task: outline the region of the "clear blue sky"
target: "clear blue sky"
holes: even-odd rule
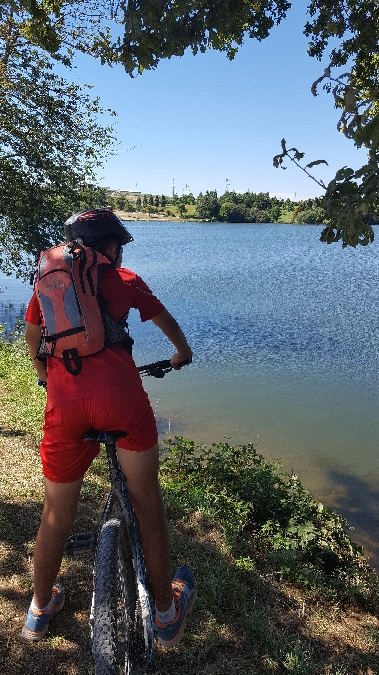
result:
[[[327,159],[329,166],[315,167],[315,174],[327,183],[341,166],[347,165],[356,168],[365,160],[364,150],[358,151],[336,128],[338,114],[333,105],[332,97],[320,89],[320,95],[315,99],[310,92],[311,83],[320,76],[328,62],[321,64],[307,55],[307,38],[302,34],[307,2],[297,0],[296,7],[291,9],[286,20],[272,31],[270,37],[261,43],[247,39],[232,63],[224,54],[214,51],[194,56],[189,52],[182,57],[161,62],[155,71],[148,71],[134,79],[127,76],[121,66],[110,68],[86,57],[78,57],[75,70],[66,78],[94,85],[93,93],[100,96],[102,106],[114,109],[118,114],[116,129],[119,142],[118,154],[110,159],[99,173],[100,183],[109,187],[155,194],[171,194],[174,179],[176,192],[181,195],[186,187],[196,195],[201,191],[214,188],[222,195],[228,178],[230,188],[237,191],[270,192],[280,196],[301,199],[322,194],[322,190],[292,164],[286,171],[272,167],[272,157],[280,151],[280,139],[285,137],[288,147],[295,146],[306,153],[307,162],[319,159]]]

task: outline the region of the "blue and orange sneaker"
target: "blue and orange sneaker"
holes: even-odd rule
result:
[[[174,601],[176,609],[176,615],[173,621],[162,625],[156,618],[157,634],[159,643],[166,648],[174,647],[181,639],[184,629],[186,620],[188,615],[191,610],[197,595],[197,586],[195,578],[190,568],[185,566],[179,568],[173,578],[172,585]]]
[[[64,590],[60,584],[55,584],[52,591],[51,607],[47,610],[38,610],[32,603],[27,614],[26,622],[21,634],[24,639],[30,641],[39,641],[44,637],[48,629],[50,619],[58,612],[62,609],[65,601]]]

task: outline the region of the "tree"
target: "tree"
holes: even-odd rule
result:
[[[338,128],[358,147],[366,147],[368,162],[356,171],[348,167],[341,168],[327,186],[321,181],[316,181],[325,191],[322,207],[325,211],[327,226],[323,229],[320,239],[328,243],[341,241],[343,247],[348,246],[366,245],[374,240],[372,225],[379,212],[379,16],[377,3],[372,0],[311,0],[309,7],[310,19],[305,26],[305,34],[311,38],[309,53],[320,59],[331,46],[330,63],[321,76],[313,85],[312,90],[316,97],[321,82],[325,91],[332,93],[335,105],[341,112]],[[305,154],[294,148],[288,151],[283,138],[282,153],[274,158],[281,165],[280,158],[288,157],[299,165]],[[318,159],[301,168],[306,171],[316,165],[326,161]],[[348,71],[342,73],[337,69],[349,65]]]
[[[191,205],[195,204],[196,201],[192,192],[189,192],[191,193],[181,195],[183,196],[180,198],[183,199],[184,203],[187,205]]]
[[[377,84],[378,72],[379,18],[377,2],[370,0],[350,0],[342,2],[341,0],[311,0],[309,7],[309,12],[311,19],[305,26],[305,34],[311,38],[309,49],[310,55],[315,56],[320,60],[331,43],[330,67],[336,67],[345,66],[352,57],[354,77],[358,79],[363,87],[371,86]]]
[[[164,208],[166,207],[167,201],[165,195],[162,194],[161,197],[161,207]]]
[[[141,197],[139,195],[136,200],[136,207],[139,211],[140,210],[142,205],[141,201]]]
[[[220,211],[220,204],[217,197],[217,191],[215,190],[213,191],[208,191],[203,195],[201,192],[199,195],[196,202],[196,210],[195,214],[197,218],[204,220],[209,220],[213,221],[218,219]]]
[[[133,75],[156,67],[160,60],[174,56],[181,56],[188,47],[196,54],[211,49],[223,50],[229,59],[233,59],[238,47],[242,44],[244,35],[261,40],[267,37],[272,27],[283,19],[291,4],[286,0],[182,0],[174,3],[169,0],[132,0],[117,4],[110,0],[99,2],[95,0],[85,0],[74,2],[62,0],[52,0],[48,3],[41,0],[12,0],[14,11],[27,12],[29,18],[24,22],[29,38],[55,56],[69,61],[74,48],[101,58],[102,62],[112,63],[121,62],[128,74]],[[124,35],[120,35],[120,26],[123,26]]]
[[[279,219],[281,214],[281,210],[279,205],[278,204],[274,204],[271,209],[270,214],[271,219],[273,222],[277,222]]]
[[[25,257],[62,240],[62,224],[69,214],[88,205],[100,205],[105,193],[94,186],[95,170],[110,151],[113,141],[112,130],[108,127],[101,127],[95,119],[95,114],[102,112],[97,99],[92,101],[80,87],[66,82],[53,73],[51,60],[37,49],[31,48],[23,33],[23,21],[14,15],[11,9],[1,6],[2,21],[0,28],[0,268],[7,273],[15,271],[17,276],[25,276],[30,269],[31,260]]]
[[[181,199],[180,197],[177,204],[178,211],[180,218],[183,218],[187,212],[186,205]]]
[[[243,206],[239,206],[233,202],[224,201],[220,207],[219,216],[221,220],[232,223],[237,223],[246,222],[247,209]]]
[[[115,199],[115,203],[118,210],[124,211],[125,209],[126,204],[127,206],[128,201],[124,196],[120,196]]]
[[[157,194],[154,199],[154,206],[158,208],[160,205],[159,197]]]
[[[312,208],[306,208],[296,207],[293,217],[293,222],[301,224],[320,224],[324,223],[325,219],[325,212],[322,208],[318,207]]]
[[[80,51],[101,59],[102,63],[114,63],[121,60],[117,55],[120,41],[112,37],[111,24],[117,29],[117,24],[122,23],[123,13],[113,0],[72,0],[50,0],[46,2],[42,0],[13,0],[7,4],[4,0],[0,5],[0,24],[5,23],[10,10],[16,18],[22,34],[29,43],[46,51],[50,56],[61,61],[66,65],[70,65],[75,51]]]
[[[284,201],[283,207],[286,211],[290,212],[293,211],[294,207],[294,203],[288,198]]]
[[[272,201],[270,197],[268,192],[265,193],[261,192],[256,194],[252,195],[252,206],[253,206],[259,210],[270,210],[272,206]]]
[[[124,209],[125,212],[135,212],[136,209],[134,205],[131,201],[127,200],[126,201]]]

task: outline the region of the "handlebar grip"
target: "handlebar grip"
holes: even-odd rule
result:
[[[170,360],[167,359],[165,360],[155,362],[142,366],[136,367],[139,372],[147,370],[152,370],[156,368],[171,368],[171,364]]]
[[[158,378],[162,378],[169,372],[173,369],[173,367],[170,360],[164,360],[141,366],[137,367],[137,370],[143,375],[152,376]],[[184,366],[189,365],[192,361],[192,357],[176,365],[175,369],[179,369]]]

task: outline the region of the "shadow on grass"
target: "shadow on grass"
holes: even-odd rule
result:
[[[292,673],[299,675],[322,675],[330,664],[332,674],[379,672],[378,656],[352,647],[340,639],[337,645],[312,635],[300,605],[276,579],[275,575],[261,575],[258,569],[239,569],[225,543],[222,531],[200,514],[183,515],[168,509],[173,548],[173,567],[188,564],[193,568],[198,582],[198,599],[190,616],[182,643],[171,650],[155,649],[158,675],[266,675]],[[47,673],[51,675],[94,675],[88,622],[92,588],[92,561],[90,557],[64,560],[59,580],[65,586],[66,604],[63,610],[52,620],[47,639],[37,644],[29,644],[22,641],[20,634],[30,599],[31,572],[27,542],[34,540],[41,511],[41,502],[26,502],[22,504],[4,504],[2,512],[3,540],[6,549],[3,558],[3,573],[0,585],[0,627],[1,671],[8,675]],[[74,531],[92,530],[99,521],[103,509],[104,490],[96,480],[98,469],[95,464],[93,475],[88,475]]]
[[[0,436],[7,437],[23,437],[27,435],[27,434],[24,430],[11,429],[0,426]]]
[[[0,507],[1,538],[0,570],[0,672],[6,675],[19,675],[38,673],[77,675],[89,675],[93,673],[89,624],[89,614],[92,592],[92,574],[93,560],[91,555],[73,559],[64,558],[58,580],[65,587],[66,601],[63,611],[52,619],[47,638],[39,643],[27,643],[20,636],[32,594],[32,562],[35,536],[38,530],[42,508],[42,501],[25,501],[21,503],[3,502]],[[90,473],[86,480],[73,531],[96,529],[103,509],[104,490]]]
[[[159,673],[167,675],[194,675],[200,673],[207,675],[269,675],[273,673],[294,673],[301,675],[336,673],[366,673],[366,668],[371,668],[374,673],[379,672],[379,662],[377,654],[367,654],[364,650],[352,648],[348,640],[339,639],[338,643],[328,642],[310,632],[303,607],[274,577],[261,575],[257,569],[250,571],[239,569],[229,553],[223,549],[223,540],[213,541],[218,536],[214,525],[202,516],[195,527],[189,522],[172,522],[173,559],[177,565],[188,564],[193,568],[198,582],[198,599],[188,623],[186,639],[180,647],[171,651],[157,650],[157,663]],[[324,668],[329,664],[333,670],[328,671]]]

